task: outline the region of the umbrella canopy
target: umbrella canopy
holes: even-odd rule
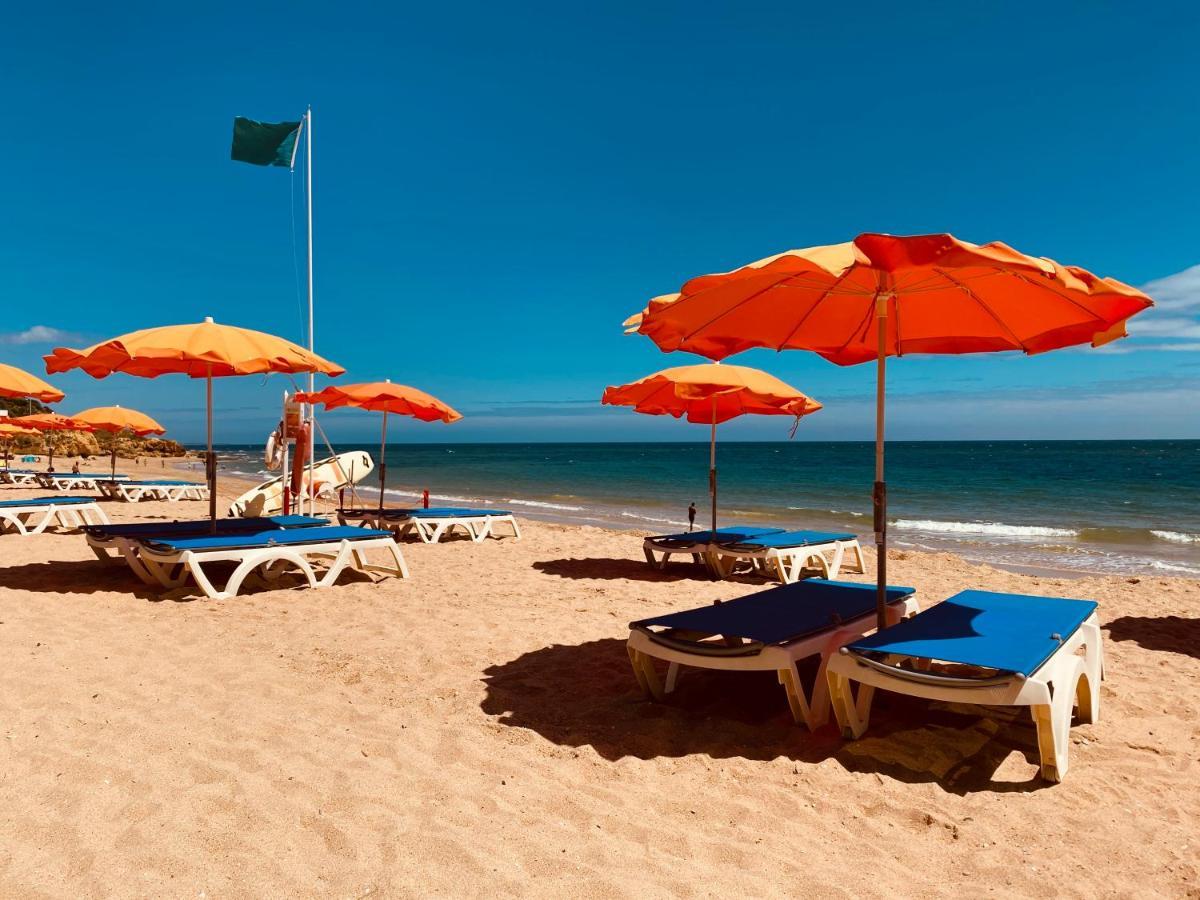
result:
[[[37,433],[35,429],[23,427],[13,424],[5,419],[0,418],[0,440],[4,440],[4,464],[6,472],[9,467],[9,445],[13,437],[17,436],[28,435]]]
[[[119,406],[95,407],[76,414],[73,419],[87,423],[95,429],[117,434],[123,431],[128,431],[138,436],[144,436],[152,434],[164,434],[166,429],[151,417],[137,410],[123,408]],[[115,437],[111,449],[111,472],[115,478],[117,450]]]
[[[60,401],[65,397],[64,393],[41,379],[16,367],[6,364],[0,363],[0,397],[15,398],[31,398],[43,403],[52,403]]]
[[[636,412],[653,415],[668,415],[710,425],[710,464],[711,530],[717,531],[716,425],[744,414],[789,415],[799,419],[822,408],[822,404],[767,373],[749,367],[708,363],[669,368],[625,385],[607,387],[600,402],[608,405],[631,406]]]
[[[385,456],[387,432],[387,417],[389,413],[408,416],[427,422],[440,421],[448,424],[460,420],[463,416],[441,400],[414,387],[385,381],[381,382],[328,386],[318,393],[299,393],[294,397],[298,402],[323,405],[328,410],[344,407],[351,407],[382,412],[380,460],[379,465],[380,484],[379,505],[383,509],[386,482],[386,465]]]
[[[75,431],[90,432],[94,430],[90,425],[70,417],[55,413],[40,413],[10,419],[13,424],[40,432]],[[49,449],[48,469],[53,469],[54,444],[48,433],[47,442]]]
[[[1127,284],[1043,258],[1024,255],[1003,243],[971,244],[947,234],[900,236],[866,233],[848,243],[788,251],[729,272],[698,277],[686,282],[679,293],[656,297],[642,313],[626,321],[631,330],[647,335],[664,350],[686,350],[718,359],[751,347],[810,350],[841,366],[877,360],[875,534],[878,547],[878,615],[882,628],[886,606],[886,487],[884,479],[884,408],[886,357],[915,353],[955,354],[1016,349],[1029,354],[1080,344],[1098,345],[1123,336],[1126,319],[1153,305],[1149,297]]]
[[[201,323],[159,327],[132,332],[82,350],[55,348],[45,359],[48,374],[79,368],[98,379],[116,372],[151,378],[172,372],[206,380],[207,430],[207,477],[210,493],[210,519],[215,530],[216,512],[216,469],[212,437],[212,378],[273,372],[294,374],[312,372],[335,376],[344,373],[343,368],[285,339],[257,331],[216,323],[210,317]]]

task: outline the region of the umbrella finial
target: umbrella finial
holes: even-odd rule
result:
[[[214,320],[212,316],[205,316],[204,321],[205,324],[213,324]]]

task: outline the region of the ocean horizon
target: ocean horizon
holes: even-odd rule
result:
[[[950,551],[972,560],[1023,570],[1048,569],[1080,573],[1200,576],[1200,440],[1088,440],[893,441],[887,444],[890,540],[896,549]],[[388,503],[412,504],[428,489],[433,504],[502,504],[529,518],[630,530],[675,531],[687,528],[687,504],[696,502],[698,527],[708,524],[708,443],[689,441],[637,442],[588,442],[398,443],[387,446]],[[856,532],[870,544],[874,444],[870,441],[730,441],[718,444],[719,525],[748,524]],[[218,444],[221,471],[251,480],[269,477],[258,444]],[[378,476],[374,473],[357,487],[355,502],[378,502]],[[378,457],[378,444],[346,443],[336,451],[365,450]]]

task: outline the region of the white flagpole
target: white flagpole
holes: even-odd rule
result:
[[[306,171],[308,278],[308,350],[314,353],[314,306],[313,253],[313,209],[312,186],[312,113],[310,104],[306,113]],[[308,479],[309,507],[310,515],[315,509],[315,497],[313,493],[315,438],[315,405],[308,404],[308,417],[310,424],[308,439],[309,468]],[[308,390],[310,394],[314,392],[314,373],[308,372]]]

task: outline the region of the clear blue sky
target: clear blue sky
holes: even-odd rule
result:
[[[454,426],[396,423],[396,440],[703,440],[696,426],[597,407],[602,388],[683,361],[621,331],[621,319],[695,274],[724,270],[787,248],[846,240],[865,230],[905,233],[946,230],[973,241],[999,240],[1138,285],[1153,282],[1163,303],[1117,351],[904,359],[890,367],[893,438],[1200,437],[1200,268],[1197,143],[1198,13],[1190,4],[873,5],[637,3],[584,4],[66,4],[12,8],[0,30],[3,206],[0,222],[0,359],[36,370],[53,343],[90,342],[136,328],[206,316],[301,338],[290,201],[302,212],[299,177],[228,160],[232,116],[296,119],[311,102],[315,120],[318,351],[349,368],[344,380],[394,379],[433,391],[468,415]],[[871,436],[872,368],[840,369],[807,354],[752,352],[736,360],[766,368],[827,404],[801,425],[797,438],[862,439]],[[68,393],[63,412],[118,400],[156,415],[183,441],[203,436],[202,384],[177,377],[96,381],[76,372],[55,380]],[[284,379],[226,379],[218,384],[218,441],[260,440],[270,430]],[[334,437],[372,439],[378,419],[351,411],[324,419]],[[784,439],[788,423],[773,419],[730,424],[728,437]]]

